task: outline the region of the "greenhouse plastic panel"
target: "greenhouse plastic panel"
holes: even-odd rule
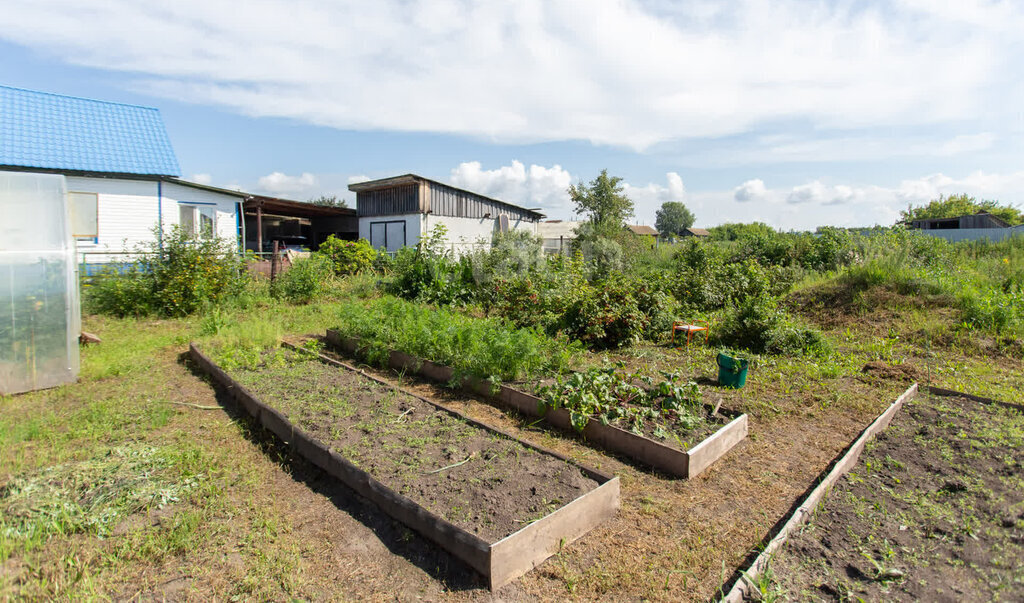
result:
[[[74,243],[70,233],[65,178],[59,175],[0,172],[0,277],[0,394],[10,394],[55,386],[76,380],[79,369],[78,337],[80,332],[80,312]]]

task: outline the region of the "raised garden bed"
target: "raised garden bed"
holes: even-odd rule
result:
[[[302,456],[377,505],[388,514],[433,541],[487,577],[492,590],[531,570],[565,545],[614,515],[619,505],[619,479],[575,463],[561,455],[535,446],[436,403],[372,378],[350,366],[306,351],[280,350],[265,352],[258,365],[248,364],[225,372],[192,344],[190,356],[253,417]]]
[[[610,451],[621,454],[673,476],[684,478],[694,478],[746,437],[748,429],[748,421],[745,413],[726,417],[724,424],[694,445],[685,448],[677,446],[670,440],[660,441],[590,418],[581,433],[586,440]],[[542,417],[549,423],[564,430],[575,431],[569,411],[561,408],[547,410],[540,397],[508,385],[497,385],[485,380],[468,378],[460,380],[464,388],[527,415]],[[451,368],[426,360],[416,358],[399,351],[390,351],[387,365],[396,370],[415,373],[434,381],[450,384],[456,377],[456,372]],[[361,346],[358,340],[345,337],[333,330],[327,330],[326,340],[333,346],[349,355],[360,355]]]
[[[1024,486],[1021,448],[1024,444],[1024,408],[939,389],[900,399],[866,434],[878,433],[870,444],[862,435],[860,459],[848,453],[832,473],[834,486],[828,494],[802,504],[798,513],[803,516],[813,513],[813,520],[803,530],[787,524],[788,541],[770,548],[748,572],[749,582],[738,584],[726,601],[738,601],[751,591],[792,600],[1008,600],[1017,597],[1024,582]]]

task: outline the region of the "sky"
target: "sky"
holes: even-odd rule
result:
[[[123,0],[5,0],[0,40],[0,84],[160,108],[185,178],[203,183],[300,200],[332,193],[354,204],[349,182],[413,173],[542,211],[553,219],[573,219],[568,185],[592,180],[603,168],[623,179],[625,193],[636,203],[635,223],[652,224],[662,202],[682,201],[696,214],[696,226],[759,220],[781,229],[892,224],[909,204],[922,204],[942,194],[962,193],[1024,207],[1024,2],[976,0],[729,0],[688,2],[663,0],[399,0],[258,0],[242,3],[212,0],[153,3]]]

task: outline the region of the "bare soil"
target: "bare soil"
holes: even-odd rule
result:
[[[923,395],[905,405],[887,430],[878,436],[857,465],[836,487],[808,527],[791,539],[772,563],[779,590],[793,600],[982,601],[1019,600],[1024,582],[1024,482],[1021,449],[1024,439],[1024,416],[1018,406],[984,404],[967,399]]]
[[[422,400],[383,385],[347,369],[332,366],[297,352],[279,351],[275,359],[255,370],[236,369],[228,372],[260,400],[282,412],[291,421],[389,487],[461,527],[493,543],[598,487],[596,481],[584,475],[578,467],[464,420]]]

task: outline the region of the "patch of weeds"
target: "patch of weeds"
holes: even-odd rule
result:
[[[173,463],[163,450],[138,445],[111,449],[104,454],[84,461],[61,464],[13,479],[0,490],[0,559],[5,559],[16,549],[31,550],[44,543],[49,537],[83,533],[106,536],[117,523],[130,515],[153,507],[160,508],[179,501],[199,485],[202,474],[186,476],[173,470]]]

